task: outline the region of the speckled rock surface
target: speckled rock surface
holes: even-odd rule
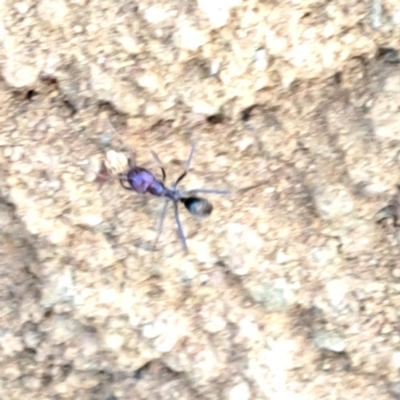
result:
[[[0,102],[0,398],[21,400],[80,399],[88,400],[175,399],[235,400],[290,399],[303,400],[340,399],[386,400],[400,398],[400,230],[389,217],[377,224],[377,212],[392,203],[400,180],[400,72],[399,68],[400,4],[394,0],[317,2],[265,2],[250,0],[200,0],[193,2],[106,0],[26,0],[0,2]],[[123,190],[116,181],[94,182],[102,161],[116,174],[134,150],[138,164],[159,173],[149,147],[159,155],[171,181],[180,174],[193,142],[198,143],[190,172],[183,182],[186,188],[205,187],[233,190],[232,196],[209,196],[215,209],[209,218],[198,221],[182,209],[181,218],[187,236],[189,255],[183,254],[171,209],[155,252],[151,251],[163,202]],[[239,193],[234,190],[260,182],[264,185]]]

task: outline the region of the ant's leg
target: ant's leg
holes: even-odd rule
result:
[[[187,253],[188,251],[186,240],[183,230],[182,225],[180,221],[178,207],[177,202],[174,202],[173,205],[174,205],[174,209],[175,219],[178,227],[178,231],[182,244],[184,252]]]
[[[160,235],[161,235],[163,226],[167,211],[169,202],[168,200],[165,200],[165,202],[161,215],[157,229],[157,234],[156,238],[154,242],[153,248],[155,251]]]
[[[151,149],[150,150],[150,151],[152,155],[162,172],[162,180],[164,184],[166,177],[166,173],[161,161],[156,153]]]
[[[104,161],[100,162],[100,166],[95,166],[97,167],[92,169],[90,168],[86,169],[86,175],[89,179],[88,182],[94,182],[99,183],[101,184],[109,181],[118,180],[126,180],[126,174],[122,173],[117,175],[115,175],[110,172],[109,171],[105,165]]]
[[[124,185],[124,181],[125,182],[123,179],[119,179],[119,181],[122,187],[127,190],[132,191],[134,191],[134,189],[133,189],[129,186]]]
[[[197,193],[211,194],[215,194],[224,195],[231,194],[232,192],[228,190],[210,189],[195,189],[187,191],[187,194],[192,195],[199,194]]]
[[[180,175],[173,186],[175,188],[176,188],[180,181],[187,175],[194,152],[196,144],[193,144],[188,158],[186,162],[186,164],[184,172]]]
[[[142,137],[146,143],[146,144],[150,151],[152,155],[152,156],[161,170],[162,174],[162,182],[164,183],[166,179],[166,173],[162,163],[156,152],[152,150],[147,140],[146,136],[145,136],[142,131]]]
[[[263,181],[248,187],[241,188],[233,192],[228,190],[210,189],[195,189],[189,190],[185,192],[185,195],[195,195],[199,193],[209,194],[213,194],[226,195],[236,193],[244,193],[248,191],[267,184],[268,183],[267,181]]]
[[[185,195],[195,195],[199,193],[209,194],[213,194],[226,195],[234,193],[244,193],[248,191],[267,184],[269,182],[265,181],[264,181],[247,187],[241,188],[233,192],[228,190],[210,189],[197,189],[189,190],[185,192]]]
[[[162,178],[163,184],[165,182],[166,178],[166,174],[164,168],[163,167],[161,168],[162,172]]]
[[[128,161],[128,166],[131,168],[135,166],[136,164],[136,154],[134,150],[128,145],[128,150],[129,154]],[[121,138],[120,134],[119,134],[111,123],[111,122],[108,117],[107,120],[109,126],[112,130],[114,135],[115,135],[122,146],[126,146],[126,145],[125,141]]]

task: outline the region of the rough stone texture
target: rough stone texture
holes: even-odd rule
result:
[[[400,7],[397,0],[263,2],[252,0],[144,1],[114,0],[24,0],[0,3],[1,110],[0,115],[0,398],[21,400],[244,399],[346,399],[381,400],[399,398],[400,340],[400,232],[389,218],[377,225],[375,215],[392,201],[400,176],[400,71],[397,64],[400,33]],[[125,191],[116,182],[95,180],[103,161],[115,172],[134,151],[138,163],[159,173],[148,147],[158,154],[171,178],[180,174],[193,140],[198,146],[185,185],[236,189],[264,181],[261,187],[224,197],[210,196],[215,210],[207,220],[198,221],[182,210],[181,218],[188,238],[189,255],[182,253],[172,213],[168,215],[156,252],[151,251],[162,202]]]

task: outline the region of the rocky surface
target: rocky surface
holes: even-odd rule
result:
[[[0,394],[2,399],[84,399],[95,400],[166,399],[244,400],[251,399],[400,399],[400,250],[400,229],[393,226],[389,206],[383,222],[377,223],[377,212],[392,203],[399,183],[400,149],[400,76],[398,50],[400,35],[400,5],[393,0],[317,2],[264,2],[249,0],[200,0],[193,2],[106,0],[25,0],[0,3],[1,110],[0,159]],[[181,219],[188,238],[189,254],[183,254],[171,209],[155,252],[151,250],[163,202],[124,191],[115,181],[96,183],[91,168],[105,160],[117,171],[125,161],[120,150],[135,151],[138,164],[159,171],[148,149],[153,149],[162,160],[170,180],[181,173],[192,142],[198,142],[191,170],[184,183],[188,187],[215,187],[233,190],[264,181],[263,186],[227,196],[209,196],[215,207],[210,218],[199,221],[182,210]]]

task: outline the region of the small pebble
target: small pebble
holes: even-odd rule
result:
[[[21,2],[19,2],[14,5],[14,6],[19,13],[22,14],[26,14],[29,9],[29,5],[27,3]]]
[[[198,274],[198,272],[196,268],[193,263],[186,261],[180,266],[179,271],[180,276],[183,283],[187,283],[192,281]]]
[[[84,178],[85,182],[94,182],[96,179],[101,170],[103,163],[103,161],[98,156],[94,156],[89,159],[90,160],[85,160],[85,167],[84,165],[85,176]]]
[[[30,331],[26,332],[23,338],[25,345],[26,348],[31,349],[35,349],[39,344],[41,340],[41,335],[37,332],[33,331]]]
[[[113,150],[109,150],[106,154],[106,156],[105,165],[108,172],[113,175],[118,175],[118,174],[126,172],[128,165],[128,160],[127,156],[123,153],[121,152],[117,152]]]
[[[230,13],[229,12],[230,8],[239,5],[241,1],[239,0],[228,1],[224,0],[198,0],[197,2],[200,10],[208,17],[211,27],[214,29],[220,28],[226,24],[229,18]]]
[[[389,324],[385,324],[382,328],[381,330],[381,334],[387,334],[392,332],[393,330],[393,329],[392,325]]]
[[[124,342],[124,340],[123,336],[120,335],[115,333],[113,333],[105,336],[104,341],[105,344],[109,349],[114,350],[119,350],[122,346]]]
[[[56,179],[54,180],[52,180],[48,182],[48,186],[49,188],[54,190],[57,191],[61,188],[61,181]]]
[[[72,28],[75,33],[82,33],[83,31],[83,27],[80,25],[76,25]]]
[[[65,227],[58,227],[49,233],[48,237],[47,237],[50,243],[55,244],[60,244],[64,242],[67,239],[68,235],[68,229]]]
[[[40,70],[38,67],[34,67],[26,64],[14,62],[10,59],[6,64],[3,70],[3,77],[9,86],[14,88],[18,88],[31,87],[37,80],[39,76]]]
[[[18,367],[17,365],[12,365],[10,366],[6,366],[3,370],[3,379],[6,381],[12,381],[18,379],[21,375],[21,371]]]
[[[226,326],[226,321],[222,318],[217,316],[213,316],[215,317],[212,317],[205,323],[204,328],[207,332],[212,333],[214,333],[222,331]]]
[[[186,50],[195,51],[206,43],[208,39],[206,31],[200,30],[190,25],[189,21],[182,20],[178,27],[177,31],[175,35],[175,39],[176,45],[182,49]]]
[[[321,218],[325,220],[333,220],[339,218],[352,212],[353,208],[353,202],[350,194],[344,186],[338,185],[330,185],[332,186],[321,187],[317,188],[314,194],[314,200],[317,211]]]
[[[371,20],[372,27],[375,29],[379,29],[382,25],[382,4],[381,0],[372,0],[370,8]]]
[[[142,328],[142,334],[145,338],[152,339],[153,339],[157,337],[161,334],[162,334],[165,328],[165,324],[159,321],[154,321],[144,325]]]
[[[275,312],[283,311],[287,309],[294,301],[294,294],[291,289],[287,282],[283,279],[276,279],[269,282],[262,284],[257,284],[249,285],[247,289],[251,297],[256,301],[264,305],[264,307],[270,311]]]
[[[9,157],[13,154],[13,150],[12,147],[5,147],[3,153],[4,157],[8,158]]]
[[[221,62],[223,60],[219,59],[213,59],[211,62],[211,64],[209,70],[210,76],[213,76],[217,74],[220,68]]]
[[[109,132],[105,132],[101,134],[99,138],[99,141],[102,146],[109,146],[111,144],[112,140],[112,136]]]
[[[33,376],[31,376],[25,375],[27,376],[23,376],[21,381],[23,386],[31,391],[35,391],[39,389],[42,385],[41,381],[40,379]]]
[[[311,256],[314,261],[322,266],[326,265],[332,260],[332,256],[330,250],[325,247],[316,247],[318,248],[313,248],[310,253]]]
[[[287,263],[290,259],[290,257],[285,253],[281,250],[278,250],[276,257],[276,262],[279,264],[283,264]]]
[[[149,73],[147,73],[137,78],[137,82],[139,86],[143,88],[148,90],[150,93],[154,93],[158,89],[160,85],[157,76],[153,74]]]
[[[395,278],[400,278],[400,267],[397,267],[393,269],[392,272],[392,276]]]
[[[103,218],[101,215],[95,214],[86,214],[88,215],[84,215],[81,220],[82,224],[90,227],[94,227],[102,223],[103,222]]]
[[[345,351],[345,342],[343,338],[338,334],[333,332],[328,332],[320,331],[315,334],[313,341],[314,345],[318,348],[327,350],[338,353]]]
[[[228,400],[249,400],[251,395],[250,390],[249,384],[246,382],[242,382],[237,384],[230,389],[228,393]]]
[[[191,248],[194,254],[195,252],[196,256],[196,257],[199,263],[211,263],[216,261],[215,257],[212,257],[209,245],[209,243],[204,241],[197,241],[193,240],[191,244]]]
[[[138,54],[140,51],[140,47],[136,40],[132,37],[127,35],[123,35],[119,40],[123,48],[130,54]]]
[[[258,49],[254,54],[254,60],[256,69],[261,70],[265,70],[267,66],[268,62],[267,61],[267,54],[265,50],[266,49]]]
[[[150,101],[146,103],[144,112],[146,116],[153,116],[159,114],[160,114],[160,109],[159,105],[155,102],[154,101]]]
[[[399,370],[400,370],[400,351],[396,351],[392,354],[391,361],[391,365],[394,369]]]
[[[0,337],[0,346],[3,350],[3,355],[13,357],[18,353],[22,351],[24,347],[21,338],[18,336],[14,336],[12,332],[8,331],[5,331]]]
[[[192,112],[196,114],[200,114],[208,116],[218,115],[220,112],[219,108],[217,108],[203,101],[197,101],[193,103],[192,104]]]

